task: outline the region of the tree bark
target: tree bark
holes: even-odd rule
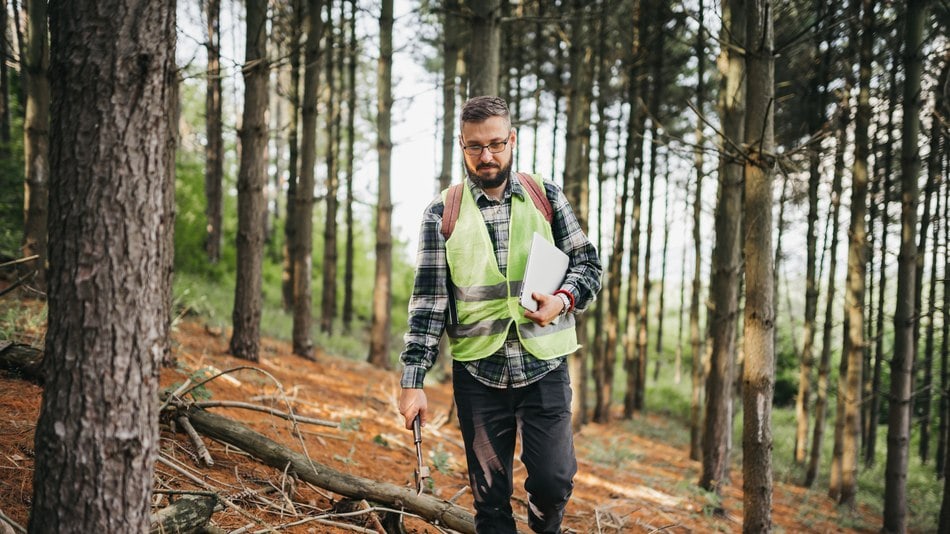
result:
[[[745,120],[745,145],[748,151],[745,167],[745,211],[746,231],[744,248],[746,289],[744,313],[743,420],[743,533],[771,532],[772,528],[772,442],[771,418],[775,367],[774,343],[775,315],[772,234],[772,178],[775,148],[774,133],[774,105],[773,6],[770,0],[754,0],[748,4],[746,31],[747,98]]]
[[[500,65],[500,47],[501,39],[500,16],[500,0],[469,0],[468,5],[474,15],[470,23],[472,35],[480,36],[476,39],[470,39],[469,58],[469,96],[498,95],[498,84]]]
[[[839,221],[846,136],[850,113],[848,105],[849,92],[847,88],[840,90],[841,100],[839,105],[836,132],[836,150],[832,184],[830,220],[826,230],[831,232],[831,244],[828,251],[829,263],[822,341],[822,348],[819,361],[815,408],[815,424],[812,436],[812,444],[804,483],[804,487],[811,487],[817,477],[821,454],[828,400],[828,386],[830,369],[834,298],[836,290],[837,254],[839,239],[838,227]]]
[[[706,372],[703,354],[703,339],[700,332],[700,300],[702,288],[701,274],[702,270],[702,250],[701,231],[703,198],[702,193],[702,186],[705,175],[703,149],[705,142],[704,130],[702,120],[696,120],[696,146],[694,150],[694,167],[696,171],[696,187],[693,203],[693,271],[689,311],[691,377],[690,424],[690,460],[700,461],[702,454],[702,402]],[[696,107],[699,113],[703,113],[706,97],[705,65],[706,61],[706,49],[704,15],[704,0],[699,0],[699,25],[695,47],[697,59],[697,74]]]
[[[0,341],[0,369],[19,374],[25,379],[36,384],[42,385],[43,381],[43,371],[42,366],[43,350],[28,345],[6,341]]]
[[[897,81],[898,61],[896,57],[891,59],[892,65],[890,72],[886,139],[883,158],[883,167],[877,178],[882,184],[881,229],[880,253],[881,259],[880,268],[880,278],[878,286],[878,313],[876,319],[875,357],[871,380],[871,388],[874,393],[869,402],[868,416],[870,420],[869,430],[865,444],[865,466],[871,468],[875,462],[879,411],[882,400],[880,394],[884,356],[884,313],[881,312],[884,308],[888,275],[887,271],[888,241],[890,219],[889,208],[892,178],[894,138],[893,134],[894,114],[898,100],[897,93]]]
[[[720,492],[727,479],[732,425],[732,385],[734,378],[735,338],[738,309],[738,292],[740,264],[740,229],[742,225],[742,163],[734,147],[745,137],[743,120],[745,106],[744,59],[733,47],[723,46],[720,57],[721,81],[719,108],[723,126],[723,137],[719,140],[722,154],[720,158],[719,189],[715,219],[715,242],[712,260],[708,317],[711,352],[709,372],[706,385],[706,413],[704,422],[702,471],[699,484],[706,490]],[[722,4],[722,40],[740,48],[744,46],[746,27],[744,19],[746,8],[745,0],[731,0]]]
[[[377,146],[379,166],[377,215],[376,226],[376,259],[375,280],[372,304],[372,320],[370,338],[370,347],[368,361],[379,367],[387,368],[391,366],[389,351],[390,343],[392,267],[392,232],[391,228],[392,206],[390,187],[391,153],[392,149],[391,130],[392,84],[392,60],[393,4],[392,0],[383,0],[379,21],[380,27],[380,51],[377,82],[378,99],[377,106],[377,123],[378,135]]]
[[[938,166],[943,166],[940,170],[941,177],[944,181],[944,276],[941,313],[942,312],[940,364],[940,383],[938,409],[938,433],[936,457],[936,470],[938,480],[945,475],[945,470],[947,465],[948,433],[948,417],[950,417],[950,405],[947,398],[950,393],[948,381],[948,360],[950,360],[950,293],[947,289],[947,278],[950,274],[950,184],[947,180],[948,163],[938,161]],[[945,64],[937,87],[947,87],[948,75],[950,75],[950,60]],[[945,96],[941,95],[938,99],[937,109],[947,113],[947,101]],[[943,136],[943,140],[946,147],[947,137]],[[944,152],[942,156],[947,157],[948,153]]]
[[[159,367],[165,347],[165,276],[154,276],[166,268],[165,234],[173,229],[165,211],[170,143],[173,115],[166,112],[175,70],[175,2],[57,0],[50,5],[52,118],[51,144],[49,320],[44,361],[45,389],[35,436],[36,458],[29,532],[141,532],[147,530],[153,467],[158,450],[157,397]],[[96,151],[75,150],[80,146],[96,146]]]
[[[574,211],[581,229],[587,232],[589,211],[590,125],[590,114],[593,79],[592,64],[593,47],[590,38],[592,34],[589,18],[580,14],[586,14],[583,1],[573,0],[572,5],[576,16],[570,25],[572,34],[570,52],[571,83],[569,87],[567,117],[567,137],[565,151],[564,193]],[[579,402],[581,398],[579,389],[582,385],[582,367],[587,360],[585,315],[576,316],[576,327],[580,349],[569,359],[571,383],[574,391],[572,398],[572,422],[575,430],[580,430],[583,410]]]
[[[242,125],[240,129],[241,153],[238,180],[238,211],[237,262],[234,307],[232,315],[233,330],[228,352],[237,357],[253,361],[259,361],[260,331],[262,300],[262,269],[264,236],[265,200],[263,189],[266,181],[266,160],[264,156],[267,140],[267,124],[265,120],[267,110],[269,70],[266,51],[267,45],[266,28],[267,0],[247,0],[247,24],[244,72],[245,95]]]
[[[205,147],[205,183],[207,231],[205,247],[209,262],[216,263],[220,260],[222,233],[221,232],[223,207],[223,145],[222,122],[222,84],[220,66],[220,0],[207,0],[207,63],[206,122],[207,143]]]
[[[293,312],[295,279],[294,262],[297,257],[295,247],[297,242],[296,231],[296,217],[295,212],[300,168],[298,164],[301,105],[300,92],[300,46],[301,30],[304,26],[303,13],[303,0],[291,0],[292,19],[289,49],[290,88],[288,97],[290,101],[291,113],[288,129],[288,169],[284,234],[284,244],[281,286],[282,290],[282,306],[285,311]]]
[[[305,481],[346,497],[361,498],[413,512],[431,522],[440,524],[457,531],[474,534],[474,519],[469,512],[455,505],[428,495],[417,495],[415,489],[371,480],[335,470],[319,463],[298,452],[293,451],[230,419],[198,409],[189,409],[188,416],[196,430],[207,436],[245,451],[271,467],[294,474]]]
[[[10,94],[9,71],[7,65],[7,58],[11,55],[7,45],[6,34],[8,26],[8,12],[6,8],[6,2],[4,1],[3,9],[0,9],[0,28],[4,37],[0,42],[0,156],[6,157],[10,154],[11,128]]]
[[[339,176],[337,157],[339,124],[339,98],[335,75],[334,30],[332,15],[333,0],[326,0],[326,79],[328,99],[327,104],[327,132],[326,155],[327,169],[323,259],[322,272],[321,314],[320,327],[321,331],[327,334],[332,334],[333,321],[336,317],[337,301],[336,283],[338,258],[337,249],[337,223]]]
[[[320,43],[324,29],[321,11],[324,0],[307,0],[307,14],[305,59],[301,121],[301,163],[297,190],[295,195],[294,222],[295,241],[293,245],[295,256],[293,262],[294,279],[292,344],[294,353],[309,358],[313,356],[313,346],[311,337],[312,309],[312,268],[313,222],[317,129],[321,52]]]
[[[28,0],[24,3],[27,14],[26,49],[21,51],[28,82],[26,94],[24,126],[24,153],[25,169],[23,257],[38,255],[38,259],[34,262],[36,274],[32,283],[38,291],[45,292],[47,288],[48,253],[47,240],[49,213],[50,171],[50,83],[49,79],[50,51],[48,43],[47,0]]]
[[[798,394],[796,398],[796,434],[794,448],[794,459],[797,464],[804,466],[807,458],[807,446],[809,426],[809,411],[814,363],[814,343],[817,326],[816,322],[818,309],[819,283],[816,274],[817,253],[816,252],[818,212],[818,191],[821,180],[820,164],[822,157],[822,144],[819,139],[811,148],[808,154],[809,167],[807,228],[806,233],[806,278],[804,323]],[[827,37],[829,25],[822,25],[821,29],[817,31],[813,48],[813,54],[820,57],[815,75],[811,79],[809,98],[815,103],[810,108],[809,127],[810,133],[814,136],[827,131],[826,107],[827,103],[827,91],[824,87],[827,83],[829,65],[831,61],[830,50],[821,53],[822,41]],[[827,0],[815,0],[815,8],[817,20],[822,20],[828,7]]]
[[[921,104],[920,84],[923,61],[922,53],[923,29],[928,4],[927,0],[910,0],[907,6],[904,35],[905,41],[904,53],[905,76],[903,96],[903,112],[901,160],[901,244],[898,265],[897,300],[894,318],[894,346],[891,368],[890,406],[888,424],[883,531],[889,533],[901,533],[907,530],[906,519],[907,508],[906,481],[908,465],[914,355],[913,351],[914,343],[913,290],[915,282],[915,245],[917,197],[917,183],[920,166],[918,146],[919,116]]]
[[[358,58],[356,32],[357,0],[350,0],[349,39],[347,54],[347,119],[346,128],[347,132],[346,161],[346,182],[345,215],[346,233],[344,279],[344,298],[342,316],[344,330],[349,331],[354,315],[354,226],[353,207],[354,157],[356,102],[356,70]]]
[[[442,126],[442,159],[438,187],[440,191],[448,188],[452,181],[454,150],[457,132],[455,126],[457,83],[457,68],[461,47],[459,33],[464,25],[459,23],[457,19],[460,9],[459,0],[446,0],[444,7],[443,20],[443,50],[442,95],[443,99]]]

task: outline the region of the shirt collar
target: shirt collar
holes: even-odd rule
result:
[[[501,199],[502,203],[509,201],[512,194],[517,195],[525,200],[525,192],[523,187],[516,172],[511,172]],[[492,202],[482,189],[473,182],[470,178],[466,177],[467,184],[475,200],[477,205],[483,202]]]

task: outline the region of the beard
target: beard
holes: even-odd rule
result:
[[[488,163],[479,163],[474,170],[466,164],[466,173],[473,183],[482,189],[493,189],[499,187],[504,184],[510,175],[513,161],[510,160],[503,168],[493,161]],[[492,168],[501,169],[493,178],[480,176],[477,172],[484,169],[486,170]]]

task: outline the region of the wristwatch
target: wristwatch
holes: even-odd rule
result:
[[[564,306],[558,315],[566,315],[570,308],[571,304],[570,299],[563,293],[560,292],[555,295],[560,298]]]

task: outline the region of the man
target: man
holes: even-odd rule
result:
[[[440,337],[447,330],[452,350],[454,395],[466,451],[470,484],[474,496],[476,531],[488,533],[516,532],[511,506],[513,461],[516,434],[522,437],[522,461],[526,465],[529,527],[536,532],[558,532],[577,469],[571,429],[571,394],[566,357],[577,349],[573,313],[585,308],[599,291],[602,268],[595,249],[584,233],[559,186],[539,178],[511,172],[516,139],[505,100],[497,97],[474,97],[462,106],[460,143],[467,173],[451,235],[445,236],[444,217],[447,189],[428,206],[422,224],[414,290],[409,306],[409,329],[401,359],[404,365],[399,408],[408,430],[418,413],[424,426],[429,414],[422,381],[437,357]],[[518,306],[518,294],[531,237],[537,231],[570,257],[566,278],[554,295],[532,293],[539,309],[530,312]],[[541,190],[553,210],[550,223],[538,207]],[[534,202],[529,196],[532,190],[540,194]]]

